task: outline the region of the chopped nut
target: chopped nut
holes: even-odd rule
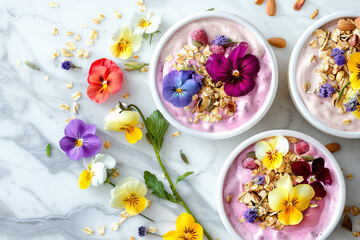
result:
[[[72,120],[76,118],[73,116],[70,118],[65,120],[66,122],[67,123]]]
[[[360,232],[358,231],[356,231],[351,234],[355,237],[359,237],[360,236]]]
[[[81,93],[78,91],[76,92],[72,95],[72,99],[75,101],[76,101],[81,97]]]
[[[70,82],[66,84],[67,88],[70,89],[72,88],[72,82]]]
[[[134,59],[138,59],[139,57],[139,55],[134,55],[133,57]]]
[[[98,231],[99,235],[104,235],[105,231],[105,226],[100,226],[102,227],[98,227]]]
[[[83,49],[78,49],[76,52],[77,57],[79,58],[83,57],[84,51]]]
[[[86,44],[88,46],[90,46],[94,44],[94,41],[90,40],[92,41],[87,41]]]
[[[61,110],[66,110],[64,111],[70,110],[70,106],[66,104],[62,104],[60,107]]]
[[[317,8],[310,16],[311,19],[313,19],[318,15],[319,11]]]
[[[138,0],[137,3],[139,6],[143,5],[143,0]]]
[[[121,16],[118,10],[114,10],[114,14],[115,18],[116,18],[120,19],[121,17]]]
[[[152,233],[156,233],[157,232],[157,228],[152,226],[148,228],[148,232]]]
[[[357,206],[353,206],[350,211],[353,216],[357,216],[360,212],[360,210]]]
[[[97,18],[94,18],[93,21],[95,24],[99,24],[100,22],[101,21]]]
[[[66,34],[66,36],[70,36],[74,34],[74,32],[67,31]]]
[[[73,42],[69,42],[66,44],[69,50],[72,51],[76,50],[77,47],[76,46]]]
[[[48,3],[48,6],[51,7],[57,8],[58,7],[58,3]]]
[[[342,226],[343,228],[348,230],[352,232],[352,222],[349,216],[347,215],[349,214],[345,214],[342,224]]]
[[[89,36],[91,40],[95,40],[96,39],[98,34],[97,31],[96,32],[93,28],[89,33]]]
[[[85,227],[84,230],[85,233],[89,235],[93,234],[94,232],[91,228],[87,227]]]
[[[54,36],[58,34],[58,29],[56,28],[54,28],[52,33]]]
[[[88,58],[90,52],[88,51],[90,50],[85,50],[82,56],[82,57],[86,59],[87,58]]]
[[[77,35],[75,35],[74,39],[77,41],[79,41],[81,37],[78,33]]]
[[[316,48],[318,45],[316,40],[312,40],[309,45],[311,48]]]
[[[104,143],[104,147],[105,149],[109,149],[111,146],[113,144],[109,141],[105,141]]]
[[[232,195],[228,195],[226,199],[226,202],[229,203],[230,203],[232,199]]]
[[[130,240],[135,240],[135,236],[134,238],[133,236],[128,239]]]
[[[171,135],[174,137],[178,137],[180,135],[180,131],[176,131],[178,132],[175,132]]]
[[[125,93],[124,95],[123,93],[123,98],[125,99],[129,98],[130,94],[129,93]]]
[[[70,111],[73,113],[77,113],[78,115],[79,105],[79,104],[74,102],[72,107]]]
[[[172,55],[168,55],[170,56],[167,56],[165,60],[168,62],[171,62],[174,58],[174,56]]]
[[[58,56],[59,56],[59,52],[56,50],[55,49],[51,57],[52,61],[53,60]]]
[[[261,4],[265,1],[263,0],[256,0],[254,3],[258,5],[263,5]]]
[[[346,178],[349,179],[353,179],[353,174],[349,174],[351,173],[347,174]]]
[[[310,58],[310,62],[315,63],[317,62],[315,54],[314,56],[313,54]]]
[[[345,206],[343,212],[345,214],[346,214],[350,211],[350,207],[349,206]]]
[[[350,125],[351,123],[351,119],[344,119],[343,121],[343,125]]]
[[[62,55],[66,57],[73,57],[73,54],[66,49],[64,47],[61,51]]]
[[[119,222],[115,222],[111,224],[110,229],[113,231],[117,231],[119,227]]]

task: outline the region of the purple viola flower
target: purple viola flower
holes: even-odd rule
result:
[[[344,51],[343,51],[338,48],[334,48],[333,50],[332,48],[332,53],[331,55],[334,59],[336,64],[339,66],[340,66],[344,65],[346,61],[344,55],[343,56]]]
[[[331,96],[335,91],[335,89],[331,86],[332,85],[328,83],[324,83],[324,84],[320,86],[319,90],[318,95],[323,98],[327,98]]]
[[[250,54],[244,55],[249,45],[245,42],[241,42],[238,47],[233,50],[227,58],[221,54],[211,54],[206,63],[206,70],[213,80],[215,82],[221,81],[225,83],[224,86],[224,90],[227,95],[235,97],[242,96],[247,94],[254,89],[255,85],[255,79],[260,69],[260,65],[259,61],[256,56]]]
[[[89,125],[85,124],[82,120],[78,119],[72,119],[67,125],[64,130],[65,136],[61,139],[59,143],[61,148],[67,155],[71,159],[77,161],[83,157],[87,158],[95,155],[100,152],[101,146],[101,140],[95,135],[96,127],[95,125]]]
[[[173,106],[178,107],[184,107],[190,104],[192,100],[192,96],[198,92],[202,86],[201,81],[202,75],[197,74],[195,71],[189,70],[185,70],[179,71],[175,70],[170,72],[164,77],[162,86],[163,88],[163,96],[166,101],[170,102]]]
[[[215,40],[213,40],[213,44],[220,45],[224,45],[230,42],[228,37],[227,37],[223,35],[219,35],[221,36],[217,36]]]

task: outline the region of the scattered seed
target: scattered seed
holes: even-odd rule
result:
[[[133,236],[128,239],[130,240],[135,240],[135,236],[134,238]]]
[[[186,156],[182,151],[181,149],[180,151],[181,159],[182,159],[184,163],[189,164],[189,162]]]
[[[319,11],[317,8],[310,16],[311,19],[313,19],[318,15]]]
[[[129,98],[130,94],[129,93],[125,93],[124,95],[123,93],[123,98],[125,99]]]
[[[141,12],[145,12],[146,10],[146,4],[145,6],[144,4],[140,6],[140,10]]]
[[[139,6],[143,5],[143,1],[142,0],[138,0],[137,3]]]
[[[76,34],[74,38],[77,42],[78,41],[82,38],[81,37],[78,33],[77,36]]]
[[[89,36],[91,40],[95,40],[96,39],[98,34],[97,31],[96,32],[93,28],[89,33]]]
[[[64,47],[61,51],[62,55],[66,57],[73,57],[73,54],[66,49]]]
[[[73,42],[69,42],[65,44],[67,45],[67,46],[70,51],[72,51],[76,50],[77,47],[76,46]]]
[[[66,104],[62,104],[60,107],[61,110],[65,110],[66,111],[70,110],[70,106]]]
[[[349,125],[351,124],[351,119],[344,119],[343,121],[343,125],[346,125],[344,126]]]
[[[66,34],[66,36],[70,36],[74,34],[74,32],[67,31]]]
[[[53,36],[58,35],[58,29],[56,28],[54,28],[52,34],[55,35]]]
[[[358,231],[356,231],[351,234],[355,237],[359,237],[360,236],[360,232]]]
[[[78,91],[76,92],[72,95],[72,99],[75,101],[76,101],[81,97],[81,93]]]
[[[318,45],[316,40],[312,40],[309,45],[311,48],[316,48]]]
[[[65,120],[66,122],[67,123],[72,120],[76,118],[77,117],[72,116],[71,118]]]
[[[40,68],[36,66],[36,65],[29,61],[24,61],[25,64],[29,67],[35,70],[40,70]]]
[[[98,227],[98,231],[99,235],[104,235],[105,231],[105,226],[100,226],[102,227]]]
[[[138,59],[139,57],[139,55],[134,55],[133,57],[134,59]]]
[[[72,107],[70,111],[73,113],[74,113],[78,114],[79,106],[79,104],[75,102],[74,102]]]
[[[152,226],[148,228],[148,232],[152,233],[156,233],[157,232],[157,228]]]
[[[100,22],[101,21],[97,18],[94,18],[93,21],[95,24],[99,24]]]
[[[91,228],[87,227],[85,227],[84,230],[85,233],[89,235],[92,235],[94,232]]]
[[[349,174],[351,173],[347,174],[346,178],[351,180],[352,178],[353,180],[353,174]]]
[[[88,46],[90,46],[94,44],[94,41],[90,40],[92,41],[87,41],[86,44]]]
[[[109,149],[111,146],[113,144],[109,141],[105,141],[104,143],[104,147],[105,149]]]
[[[119,222],[115,222],[111,224],[110,229],[113,231],[117,231],[119,227]]]
[[[66,85],[67,88],[70,89],[72,88],[72,82],[68,82]]]
[[[121,16],[118,10],[114,10],[114,17],[120,19],[121,17]]]
[[[357,216],[360,212],[360,210],[357,206],[353,206],[350,210],[350,211],[353,216]]]
[[[51,57],[52,61],[53,60],[57,57],[59,56],[59,52],[55,49]]]
[[[349,214],[345,214],[342,224],[342,226],[343,228],[352,232],[352,222],[349,216],[347,215]]]
[[[226,199],[226,202],[229,203],[230,203],[232,199],[232,195],[228,195]]]
[[[176,131],[178,132],[175,132],[171,135],[174,137],[178,137],[180,135],[180,131]]]

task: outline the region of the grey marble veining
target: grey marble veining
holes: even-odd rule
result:
[[[147,116],[156,108],[149,92],[148,74],[124,72],[124,85],[120,92],[111,96],[107,102],[101,105],[91,102],[86,95],[88,68],[92,61],[102,57],[111,58],[123,69],[123,62],[112,57],[109,51],[112,33],[123,24],[129,23],[132,13],[139,10],[135,0],[129,1],[73,1],[69,0],[53,1],[59,3],[59,8],[47,7],[48,2],[32,0],[26,1],[2,0],[0,4],[0,232],[0,239],[127,239],[131,236],[135,236],[139,225],[157,226],[160,234],[173,229],[176,217],[184,211],[181,207],[149,195],[153,205],[143,213],[157,221],[153,224],[141,217],[130,218],[114,233],[108,228],[114,221],[119,220],[119,211],[109,208],[110,186],[80,190],[76,179],[83,169],[82,163],[70,161],[59,148],[58,141],[62,137],[66,119],[70,117],[71,113],[58,110],[61,104],[72,104],[71,96],[76,90],[83,94],[79,101],[80,109],[77,117],[97,126],[97,132],[102,141],[112,141],[112,147],[101,151],[111,155],[117,160],[121,177],[134,176],[141,179],[144,170],[149,170],[162,180],[162,174],[151,147],[144,138],[135,145],[128,144],[122,133],[103,131],[104,117],[125,92],[131,93],[126,102],[138,104]],[[358,148],[360,140],[347,140],[325,135],[309,125],[299,114],[292,103],[287,89],[286,72],[291,51],[301,33],[313,22],[308,16],[318,7],[320,11],[319,17],[340,10],[360,8],[360,1],[352,0],[308,0],[301,11],[296,12],[292,9],[293,1],[277,1],[277,16],[270,18],[265,13],[265,6],[255,6],[252,1],[199,1],[183,0],[180,7],[178,0],[144,0],[148,10],[162,16],[163,23],[159,31],[164,32],[174,23],[186,15],[214,7],[241,15],[260,29],[266,37],[285,37],[288,43],[286,49],[274,49],[278,61],[280,82],[277,96],[272,107],[263,120],[250,130],[239,136],[219,141],[198,139],[186,134],[174,139],[171,135],[177,129],[169,127],[161,154],[172,178],[189,170],[195,171],[194,175],[179,185],[179,191],[202,223],[215,238],[231,239],[222,224],[216,209],[215,188],[218,172],[228,154],[243,140],[257,133],[272,129],[285,128],[301,131],[314,137],[323,143],[336,142],[342,144],[342,150],[334,154],[345,173],[354,173],[354,180],[346,180],[348,205],[359,204],[360,195],[359,178],[360,153]],[[54,61],[50,60],[54,49],[61,50],[70,39],[64,35],[67,30],[79,33],[82,38],[77,45],[90,50],[90,57],[86,60],[74,59],[74,63],[84,69],[67,72],[59,68],[61,57]],[[87,236],[82,232],[85,225],[94,229],[103,225],[107,226],[106,235]],[[142,61],[149,62],[154,47],[145,42],[139,54]],[[85,43],[90,28],[96,29],[100,34],[93,47],[86,47]],[[351,234],[338,227],[329,240],[352,239]],[[37,64],[42,71],[35,71],[23,65],[15,66],[17,60],[28,60]],[[186,166],[180,159],[179,154],[180,148],[186,153],[191,164]],[[91,22],[100,14],[105,15],[105,20],[97,26]],[[51,158],[46,157],[45,148],[49,142],[52,146]],[[121,20],[115,19],[112,14],[117,8],[122,16]],[[53,27],[59,28],[59,36],[51,36]],[[73,89],[69,90],[65,86],[68,81],[73,81]],[[358,219],[354,218],[355,229],[359,230]],[[88,25],[87,30],[80,27],[84,24]],[[148,235],[145,239],[158,239]],[[44,80],[45,75],[50,77],[48,81]],[[155,45],[160,36],[154,38]]]

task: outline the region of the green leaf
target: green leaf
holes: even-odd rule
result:
[[[304,154],[306,155],[301,155],[301,158],[306,161],[308,162],[312,162],[314,159],[315,158],[311,155],[310,155]]]
[[[193,171],[189,171],[191,172],[186,172],[186,173],[180,176],[178,176],[177,180],[176,184],[177,183],[183,180],[194,173]]]
[[[211,8],[209,9],[205,11],[214,11],[215,9],[216,8]]]
[[[250,151],[252,152],[247,153],[247,157],[250,158],[256,159],[256,156],[255,151]]]
[[[184,163],[189,164],[189,162],[186,156],[182,151],[183,150],[180,150],[180,154],[181,158],[182,159]]]
[[[348,85],[350,82],[349,80],[342,88],[336,101],[337,102],[340,100],[343,94],[344,90]]]
[[[159,197],[160,198],[176,203],[178,203],[179,202],[175,195],[171,194],[164,190],[164,187],[162,182],[158,180],[156,176],[153,174],[147,171],[145,171],[144,174],[144,178],[145,182],[148,187],[148,188],[152,190],[152,194]]]
[[[36,66],[36,65],[29,61],[24,61],[25,64],[29,67],[36,70],[40,70],[40,68]]]
[[[50,143],[49,143],[46,148],[46,153],[49,158],[50,156],[51,147]]]
[[[133,61],[128,61],[123,65],[125,65],[124,70],[129,71],[139,70],[141,73],[141,69],[145,66],[147,66],[150,64],[146,63]]]
[[[147,129],[149,133],[151,141],[156,151],[159,152],[161,148],[163,141],[163,137],[168,128],[169,124],[165,118],[163,116],[158,110],[155,110],[146,120]]]
[[[145,134],[146,138],[147,142],[148,141],[151,146],[152,144],[152,143],[149,133],[147,133]]]

